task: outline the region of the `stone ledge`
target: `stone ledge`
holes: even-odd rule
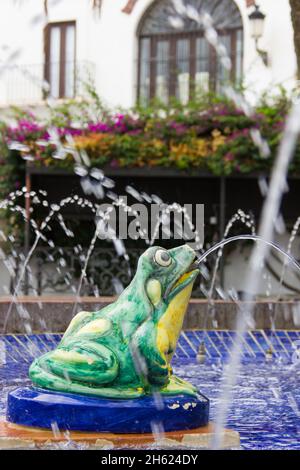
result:
[[[0,421],[0,449],[41,449],[69,442],[73,442],[75,446],[79,444],[91,449],[116,449],[132,447],[139,448],[147,448],[152,447],[166,449],[170,448],[189,449],[209,449],[211,444],[214,433],[214,429],[212,423],[206,426],[192,430],[184,431],[166,432],[163,437],[157,438],[152,434],[121,434],[99,433],[67,432],[59,431],[54,435],[52,431],[36,428],[32,428],[15,425],[4,421]],[[240,438],[238,432],[232,430],[224,429],[221,448],[226,449],[239,448],[240,444]]]
[[[66,296],[55,296],[32,297],[28,296],[17,299],[30,313],[30,323],[34,332],[64,332],[72,318],[75,302],[74,297]],[[183,326],[186,329],[230,329],[235,329],[238,306],[233,302],[227,302],[217,299],[212,306],[204,299],[191,299]],[[300,302],[291,300],[286,301],[258,300],[254,306],[255,329],[271,329],[271,316],[276,318],[276,329],[300,329]],[[115,300],[115,297],[82,297],[75,308],[75,313],[84,310],[98,310]],[[7,326],[7,333],[25,333],[24,322],[17,312],[14,305]],[[11,297],[1,297],[0,302],[0,331],[3,330],[4,321],[11,301]]]

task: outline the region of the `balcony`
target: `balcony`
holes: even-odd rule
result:
[[[41,105],[45,103],[46,98],[60,99],[83,98],[87,96],[85,84],[89,83],[93,83],[95,78],[95,65],[87,61],[80,62],[50,63],[44,64],[24,65],[14,64],[6,65],[2,67],[0,62],[0,107],[31,105]]]

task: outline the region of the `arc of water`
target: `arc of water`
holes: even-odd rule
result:
[[[300,217],[298,217],[292,229],[291,235],[289,240],[287,249],[287,253],[291,254],[293,244],[299,229],[300,225]],[[279,282],[279,286],[278,293],[276,297],[277,302],[278,301],[282,293],[282,288],[285,275],[286,271],[286,258],[283,264]]]
[[[4,333],[6,332],[8,322],[13,306],[16,302],[18,294],[20,289],[21,283],[23,279],[29,262],[42,236],[42,232],[46,229],[52,218],[59,210],[59,209],[67,204],[73,204],[78,203],[78,198],[72,197],[64,198],[59,204],[54,206],[49,213],[42,223],[40,228],[36,233],[36,237],[34,242],[24,262],[15,288],[12,297],[8,310],[5,317],[3,329]],[[90,208],[90,201],[86,200],[79,200],[79,203],[86,203]],[[95,209],[92,206],[91,210]]]
[[[192,222],[191,218],[187,212],[185,207],[183,207],[176,203],[166,205],[163,209],[161,214],[156,223],[153,233],[152,237],[149,241],[150,246],[151,244],[152,246],[158,234],[159,228],[163,223],[163,219],[164,215],[169,215],[172,210],[178,211],[176,212],[183,215],[184,219],[186,220],[191,231],[195,236],[196,249],[200,251],[203,247],[203,243],[201,242],[199,234],[197,230],[194,226]]]
[[[240,209],[231,217],[231,218],[227,224],[224,232],[223,239],[226,239],[231,229],[236,222],[241,221],[248,227],[251,229],[252,235],[255,235],[255,223],[251,216]],[[204,323],[204,327],[206,328],[209,312],[209,307],[214,305],[213,294],[217,276],[218,269],[223,252],[224,246],[222,246],[218,252],[217,256],[213,270],[210,287],[207,294],[208,304],[205,317]]]
[[[235,241],[244,240],[249,240],[258,241],[262,242],[271,247],[275,249],[288,259],[296,268],[296,269],[300,271],[300,265],[297,260],[293,258],[290,254],[286,252],[277,244],[268,240],[266,240],[262,237],[257,235],[238,235],[226,239],[221,241],[214,245],[210,248],[197,259],[196,263],[199,264],[206,260],[209,255],[219,249],[219,248],[224,246]]]

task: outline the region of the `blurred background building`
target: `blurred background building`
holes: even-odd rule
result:
[[[131,107],[138,100],[146,101],[155,96],[166,102],[170,96],[175,96],[185,103],[195,89],[219,91],[227,74],[218,62],[215,52],[204,37],[203,29],[198,27],[194,21],[178,20],[171,0],[109,0],[98,2],[98,8],[91,9],[91,2],[87,0],[48,0],[46,15],[43,0],[2,0],[0,8],[0,63],[10,63],[1,76],[0,93],[0,106],[32,104],[40,106],[46,94],[41,85],[45,78],[50,84],[52,97],[59,99],[75,97],[79,98],[83,95],[82,80],[93,79],[98,93],[108,106]],[[254,0],[190,0],[189,4],[210,13],[215,26],[234,64],[231,78],[238,83],[242,81],[250,100],[255,101],[260,94],[279,85],[290,91],[296,84],[296,62],[290,6],[289,0],[260,0],[255,8]]]

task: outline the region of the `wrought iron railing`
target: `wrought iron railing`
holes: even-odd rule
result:
[[[56,64],[33,64],[28,65],[16,64],[5,64],[2,68],[0,63],[1,74],[0,83],[0,106],[19,105],[35,105],[42,104],[46,98],[51,94],[51,87],[53,90],[53,84],[49,84],[45,79],[45,75],[46,65],[48,65],[48,69]],[[72,70],[72,78],[68,86],[64,87],[66,94],[63,96],[58,95],[53,98],[79,98],[87,96],[85,84],[94,82],[95,76],[95,66],[91,62],[85,61],[71,63],[59,64],[64,71],[67,68]],[[62,78],[58,75],[57,79],[58,81]]]
[[[138,259],[144,249],[135,248],[128,250],[128,261],[122,256],[118,256],[113,248],[95,248],[87,264],[86,275],[81,278],[83,269],[85,265],[88,250],[84,249],[79,252],[77,249],[69,248],[54,247],[56,248],[37,248],[28,268],[27,275],[22,279],[20,294],[37,295],[54,294],[74,294],[78,293],[80,284],[80,295],[99,295],[106,296],[119,294],[130,282],[136,269]],[[13,292],[22,269],[22,265],[19,261],[16,266],[16,276],[11,279],[11,291]],[[201,297],[199,286],[193,290],[193,296]]]

